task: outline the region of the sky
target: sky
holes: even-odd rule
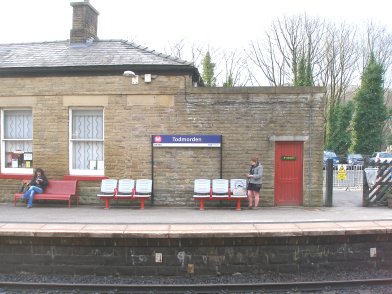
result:
[[[392,32],[392,0],[386,0],[275,0],[200,0],[196,1],[182,0],[90,0],[91,4],[99,11],[98,24],[98,38],[103,39],[120,39],[132,41],[158,51],[162,51],[170,43],[174,43],[182,39],[188,44],[205,44],[213,48],[230,49],[237,49],[246,48],[250,42],[261,38],[264,32],[270,25],[272,20],[278,17],[300,14],[305,12],[309,15],[337,22],[345,22],[355,24],[363,24],[370,20],[386,26]],[[68,40],[72,23],[72,11],[71,2],[81,2],[82,0],[0,0],[0,43],[15,43]]]

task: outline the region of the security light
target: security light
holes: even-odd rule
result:
[[[136,77],[136,74],[132,71],[124,71],[123,76],[128,77]]]

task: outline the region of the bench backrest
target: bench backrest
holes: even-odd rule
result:
[[[227,194],[229,190],[229,181],[226,179],[213,179],[212,182],[212,193],[215,194]]]
[[[136,182],[136,194],[151,194],[152,192],[152,180],[150,179],[137,179]]]
[[[211,180],[209,179],[195,179],[194,182],[194,193],[197,194],[210,194],[211,184]]]
[[[245,179],[231,179],[230,182],[230,190],[233,195],[238,196],[247,195],[247,180]]]
[[[117,179],[103,179],[101,183],[101,193],[108,193],[112,194],[114,193],[116,188],[117,188]]]
[[[123,194],[130,194],[132,193],[135,186],[135,180],[131,179],[121,179],[119,180],[118,189],[118,193]]]
[[[77,180],[50,180],[47,182],[49,182],[48,186],[45,188],[44,193],[47,194],[65,194],[76,195]]]

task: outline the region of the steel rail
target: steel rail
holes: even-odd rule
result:
[[[392,278],[386,278],[384,279],[368,279],[333,281],[288,282],[276,283],[256,283],[216,284],[127,284],[104,284],[64,283],[36,283],[14,282],[0,282],[0,289],[27,290],[37,289],[48,290],[68,290],[91,291],[106,291],[115,289],[121,292],[144,293],[150,291],[157,293],[182,293],[185,291],[192,291],[192,293],[206,293],[220,291],[253,291],[251,290],[285,291],[289,290],[296,291],[304,290],[311,291],[318,291],[336,289],[344,289],[356,287],[371,286],[370,287],[392,285]]]

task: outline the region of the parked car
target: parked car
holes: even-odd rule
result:
[[[364,164],[364,159],[362,155],[360,154],[348,154],[347,157],[347,168],[352,170],[353,166],[359,166],[359,168],[362,168]]]
[[[392,161],[392,154],[387,152],[374,152],[370,158],[370,162],[382,163],[384,162],[391,163]]]
[[[336,154],[335,152],[331,151],[324,151],[323,166],[325,169],[327,162],[328,159],[333,159],[333,164],[334,168],[337,168],[337,166],[339,163],[339,158]]]

